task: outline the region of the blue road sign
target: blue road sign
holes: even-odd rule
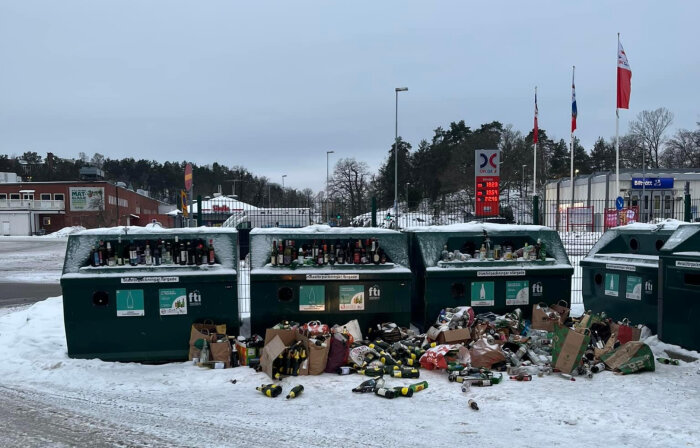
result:
[[[621,211],[624,206],[624,199],[620,196],[619,195],[616,199],[616,208],[619,212],[620,209]]]

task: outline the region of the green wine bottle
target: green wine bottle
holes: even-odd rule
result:
[[[427,381],[423,381],[421,382],[412,384],[408,387],[411,388],[414,392],[418,392],[424,389],[427,389],[428,387],[428,383]]]
[[[302,393],[304,389],[303,385],[298,385],[293,388],[292,388],[290,392],[286,397],[288,399],[292,399],[297,397]]]
[[[259,387],[256,388],[257,390],[262,392],[265,396],[270,397],[276,397],[282,393],[282,387],[278,385],[272,384],[264,384]]]
[[[413,389],[409,388],[411,387],[399,386],[401,387],[394,387],[393,389],[395,393],[399,396],[408,397],[412,397],[414,393]]]

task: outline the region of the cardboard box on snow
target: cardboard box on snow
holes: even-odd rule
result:
[[[471,338],[471,333],[469,329],[464,328],[464,329],[447,330],[439,333],[437,340],[438,344],[448,344],[463,343],[469,341]]]
[[[330,346],[327,342],[325,347],[323,347],[310,343],[309,339],[295,330],[287,330],[267,329],[265,336],[265,344],[260,362],[262,370],[272,378],[272,364],[277,357],[289,346],[298,341],[303,341],[307,354],[307,358],[300,367],[299,371],[299,375],[317,375],[323,373],[326,366]]]

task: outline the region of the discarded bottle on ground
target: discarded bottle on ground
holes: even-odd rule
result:
[[[657,361],[664,364],[674,365],[678,365],[680,364],[679,360],[675,359],[671,359],[662,357],[659,357],[655,359],[657,360]]]
[[[281,394],[282,392],[282,387],[278,385],[272,384],[264,384],[259,387],[256,388],[257,390],[262,392],[265,395],[269,397],[275,397]]]
[[[375,389],[375,394],[381,396],[385,398],[391,399],[396,398],[397,394],[394,389],[386,388],[380,387],[382,388],[379,388]]]
[[[414,392],[418,392],[424,389],[428,388],[428,383],[427,381],[423,381],[418,383],[412,384],[409,386]]]
[[[414,391],[409,387],[402,386],[398,387],[394,387],[393,389],[395,393],[399,396],[408,397],[412,397],[414,393]]]
[[[605,364],[602,362],[596,364],[591,367],[591,372],[593,373],[597,373],[601,372],[605,370]]]
[[[397,370],[391,370],[390,373],[391,376],[397,378],[419,378],[420,374],[420,370],[413,368],[402,368]]]
[[[286,397],[288,399],[295,398],[299,396],[303,391],[304,389],[303,385],[298,385],[293,388],[292,388],[290,392]]]
[[[352,392],[360,393],[364,393],[373,392],[375,389],[383,387],[385,380],[381,377],[376,377],[378,378],[373,378],[365,381],[361,383],[358,387],[352,389]]]
[[[478,411],[479,409],[478,405],[473,399],[469,399],[468,402],[469,405],[471,409]]]

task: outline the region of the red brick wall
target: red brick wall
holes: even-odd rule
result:
[[[34,200],[40,200],[42,193],[50,193],[53,201],[55,193],[63,193],[65,202],[65,216],[48,214],[42,216],[51,216],[51,225],[45,228],[47,233],[55,231],[66,226],[81,225],[87,228],[116,226],[117,225],[126,225],[128,215],[138,215],[140,219],[131,219],[131,225],[144,225],[150,223],[155,217],[163,226],[172,227],[172,220],[169,216],[158,214],[158,207],[160,203],[155,199],[149,198],[123,188],[118,188],[118,199],[127,201],[127,206],[120,206],[117,213],[117,187],[107,182],[94,182],[46,183],[22,182],[24,183],[0,184],[0,193],[6,193],[9,200],[10,193],[17,193],[21,190],[34,190]],[[104,188],[104,211],[70,211],[69,187],[93,187]],[[110,196],[114,198],[114,203],[110,203]],[[39,225],[42,229],[42,219],[40,218]]]

